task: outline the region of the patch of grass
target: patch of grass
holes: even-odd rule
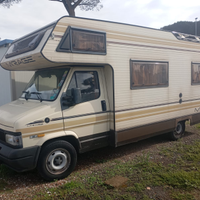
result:
[[[200,123],[198,124],[197,124],[194,126],[198,129],[200,129]]]
[[[2,193],[6,191],[7,192],[12,192],[12,188],[11,190],[10,186],[6,181],[7,178],[11,176],[16,174],[16,172],[15,172],[3,165],[0,165],[0,178],[1,176],[0,185],[0,193]]]
[[[0,177],[5,178],[12,176],[18,173],[14,171],[3,165],[0,165]]]
[[[184,159],[188,161],[199,162],[200,160],[200,141],[196,141],[193,145],[185,145],[184,148],[184,156],[183,154]]]
[[[144,194],[142,200],[152,200],[145,194]]]
[[[171,197],[175,200],[195,200],[195,199],[192,194],[188,193],[174,192],[171,194]]]
[[[113,198],[109,195],[105,195],[105,200],[113,200]]]
[[[71,190],[79,188],[82,188],[82,184],[80,182],[72,181],[71,182],[64,184],[62,187],[63,190],[71,191]]]
[[[80,198],[92,200],[101,200],[101,199],[98,192],[94,190],[85,187],[83,183],[75,181],[71,181],[71,182],[64,184],[64,185],[57,188],[52,188],[48,190],[45,194],[39,193],[33,198],[36,200],[44,200],[59,199],[57,200],[64,199],[75,199]]]
[[[136,200],[134,196],[133,198],[130,194],[123,194],[125,195],[120,195],[120,198],[118,199],[127,200]]]
[[[126,190],[129,192],[135,192],[140,193],[144,191],[145,190],[145,186],[141,183],[135,183],[134,186],[128,187]]]
[[[94,161],[97,163],[106,163],[108,161],[104,159],[99,159]]]
[[[161,179],[163,184],[166,184],[175,188],[178,188],[187,190],[196,189],[200,187],[200,172],[196,171],[190,171],[188,172],[181,170],[173,172],[165,172],[160,174]]]
[[[168,166],[171,168],[176,168],[178,166],[175,164],[169,164]]]
[[[116,158],[113,162],[117,164],[121,163],[121,161],[117,159]]]
[[[1,180],[0,183],[0,191],[4,190],[4,189],[7,185],[7,183],[5,181]]]
[[[9,188],[9,186],[4,180],[0,180],[0,193],[7,191],[11,191],[9,192],[13,191]]]
[[[81,173],[76,172],[76,181],[72,181],[60,187],[51,189],[43,195],[41,194],[34,199],[71,199],[90,199],[94,200],[107,199],[107,200],[114,199],[131,199],[138,199],[149,200],[150,198],[146,189],[148,186],[152,190],[157,186],[166,190],[168,195],[170,195],[172,199],[183,200],[193,200],[192,191],[200,189],[200,141],[197,141],[189,145],[184,144],[181,140],[177,142],[174,142],[172,147],[168,148],[164,148],[160,150],[159,154],[167,156],[166,161],[162,164],[163,158],[159,161],[153,161],[150,158],[150,154],[143,153],[143,155],[131,161],[123,162],[116,160],[112,163],[112,167],[108,166],[95,173],[92,173],[88,175],[81,175]],[[109,187],[104,184],[105,181],[117,175],[127,177],[129,180],[126,188],[115,188]]]

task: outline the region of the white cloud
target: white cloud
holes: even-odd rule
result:
[[[171,24],[178,21],[194,21],[195,17],[199,17],[200,2],[193,0],[188,1],[178,0],[174,1],[170,0],[126,0],[122,1],[118,0],[102,0],[104,8],[99,11],[81,11],[80,9],[76,9],[76,16],[81,17],[90,18],[113,21],[126,23],[133,24],[155,28],[160,28],[166,25]],[[0,6],[0,11],[1,15],[0,22],[0,35],[1,39],[15,39],[20,37],[35,30],[52,22],[58,19],[64,15],[68,15],[62,3],[45,0],[22,0],[22,2],[18,4],[14,4],[9,10]]]

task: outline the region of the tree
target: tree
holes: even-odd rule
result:
[[[13,3],[18,3],[22,0],[0,0],[0,3],[2,6],[10,8],[11,5],[12,7]]]
[[[197,23],[197,35],[200,36],[200,21],[195,22],[189,21],[180,21],[178,22],[177,22],[171,25],[165,26],[160,29],[164,30],[171,31],[181,32],[179,33],[184,33],[188,34],[195,35],[195,23]]]
[[[84,11],[93,10],[95,7],[98,11],[99,10],[104,6],[101,4],[101,0],[49,0],[51,1],[55,1],[63,3],[66,9],[69,14],[69,16],[75,16],[75,10],[77,6],[79,6],[81,10],[86,10]]]
[[[95,8],[96,10],[100,10],[103,6],[101,3],[102,0],[49,0],[52,1],[56,1],[62,3],[65,7],[70,16],[75,16],[75,10],[77,6],[79,6],[81,10],[86,10],[84,11],[93,10]],[[12,3],[18,3],[22,0],[0,0],[0,4],[2,4],[2,6],[8,7],[8,8],[14,4]]]

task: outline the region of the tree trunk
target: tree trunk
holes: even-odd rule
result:
[[[62,0],[63,3],[66,9],[69,14],[69,16],[75,17],[75,11],[73,5],[72,6],[69,0]]]
[[[75,17],[75,10],[70,8],[70,9],[67,10],[69,14],[69,16]]]

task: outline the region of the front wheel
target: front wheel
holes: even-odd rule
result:
[[[61,179],[66,177],[72,172],[76,165],[77,159],[77,155],[76,151],[73,146],[69,143],[65,141],[59,140],[60,141],[55,141],[43,147],[43,148],[40,154],[37,167],[40,175],[46,180],[48,181],[52,181],[56,179]]]
[[[176,127],[174,131],[170,133],[170,139],[175,141],[179,139],[184,135],[185,129],[185,121],[180,121],[182,122],[178,122]]]

